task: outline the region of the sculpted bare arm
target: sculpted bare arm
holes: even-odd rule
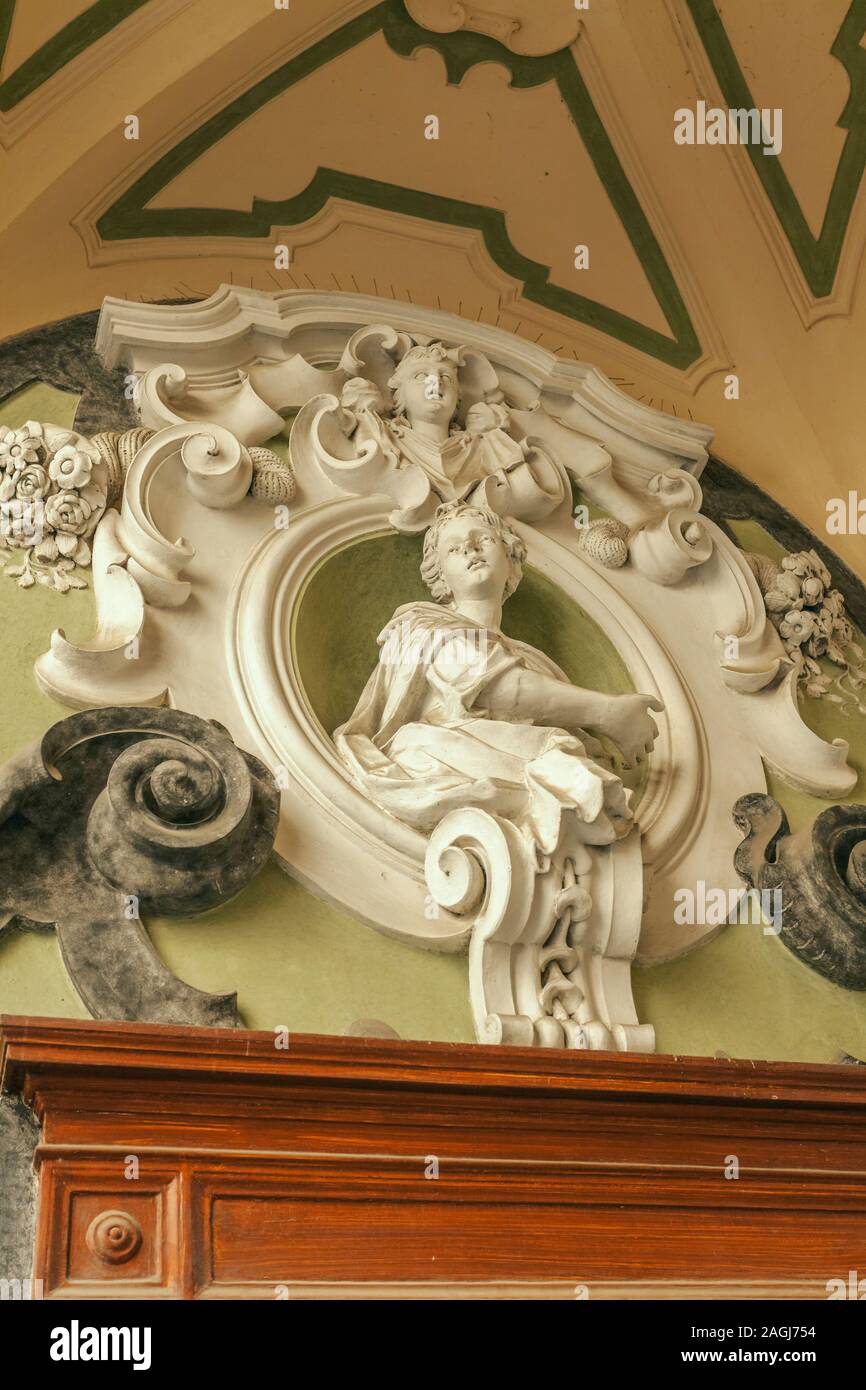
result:
[[[649,711],[661,712],[665,707],[657,698],[646,694],[610,695],[582,688],[518,666],[513,666],[491,680],[485,687],[480,699],[493,717],[516,722],[534,722],[570,730],[585,729],[595,734],[608,736],[620,749],[626,766],[633,766],[652,750],[658,729]]]

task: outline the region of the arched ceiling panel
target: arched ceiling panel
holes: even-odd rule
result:
[[[780,160],[814,237],[820,234],[836,171],[845,143],[846,131],[837,124],[851,94],[848,72],[831,50],[851,5],[849,0],[822,0],[818,5],[806,0],[773,0],[770,4],[747,0],[725,0],[718,8],[728,37],[758,108],[781,108],[783,115],[783,148]],[[808,65],[801,62],[804,51],[810,55]]]
[[[481,230],[488,253],[501,269],[524,280],[526,298],[605,331],[669,364],[686,367],[700,356],[700,345],[681,294],[656,237],[599,118],[570,48],[545,57],[519,57],[495,40],[472,33],[432,34],[411,21],[401,0],[383,0],[275,70],[178,143],[129,188],[96,223],[102,240],[159,236],[268,236],[274,227],[295,225],[319,213],[329,197],[336,196],[448,224]],[[279,96],[374,38],[405,60],[424,49],[435,49],[444,61],[448,81],[457,86],[477,64],[504,66],[518,92],[550,86],[566,109],[574,131],[571,148],[583,146],[651,286],[669,330],[665,333],[553,277],[550,252],[546,261],[534,259],[511,235],[498,189],[492,201],[481,201],[477,191],[487,175],[482,158],[473,180],[461,171],[456,184],[476,191],[469,197],[454,194],[454,170],[450,171],[447,193],[376,178],[350,170],[319,167],[304,191],[275,200],[256,199],[249,213],[229,207],[158,207],[155,200],[179,174]],[[555,249],[557,260],[581,238],[568,233]],[[402,81],[434,70],[414,64],[404,66]],[[498,94],[503,91],[500,80],[481,75]],[[409,178],[416,178],[421,154],[409,166]],[[386,139],[389,132],[371,131],[369,141]],[[398,68],[388,59],[388,88]],[[460,98],[443,95],[450,105]],[[406,98],[413,107],[418,96]]]
[[[539,264],[549,263],[551,282],[576,291],[664,335],[669,329],[638,257],[554,83],[515,91],[501,66],[486,63],[472,69],[458,86],[446,84],[441,58],[425,48],[410,61],[395,54],[379,34],[314,72],[264,106],[186,168],[147,204],[160,210],[211,207],[217,190],[221,207],[249,215],[255,201],[295,203],[297,219],[303,215],[303,193],[314,184],[322,167],[358,178],[358,197],[395,205],[414,191],[438,199],[444,221],[450,200],[497,210],[504,216],[508,237],[522,255]],[[592,248],[589,269],[574,269],[576,242]],[[425,116],[435,112],[440,123],[439,140],[424,139]],[[403,172],[402,195],[390,191],[395,169]]]
[[[67,0],[31,0],[27,5],[21,0],[0,0],[0,110],[7,111],[36,90],[49,78],[131,14],[147,4],[148,0]]]
[[[850,94],[836,122],[845,133],[819,235],[814,235],[787,171],[785,157],[766,156],[758,145],[744,146],[813,294],[817,296],[831,295],[845,236],[866,167],[866,52],[861,45],[866,29],[866,0],[852,0],[832,41],[831,52],[847,73]],[[720,0],[685,0],[725,100],[730,107],[740,109],[762,104],[754,87],[765,78],[747,68],[725,24],[733,16],[735,29],[749,26],[738,6],[721,5]],[[755,16],[773,20],[777,41],[776,62],[781,66],[778,44],[784,45],[776,0],[749,5],[748,15],[752,21],[747,48],[759,45]],[[819,26],[825,40],[830,17],[836,13],[835,0],[819,6],[797,5],[797,53],[804,51],[800,12],[813,11],[812,23]],[[809,141],[813,118],[807,94],[803,90],[803,64],[799,61],[800,90],[797,99],[801,140]],[[802,147],[797,165],[801,182],[808,183],[807,200],[814,212],[815,184],[820,184],[820,176],[804,181]]]

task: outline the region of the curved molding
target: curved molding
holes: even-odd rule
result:
[[[98,0],[63,27],[0,83],[0,145],[9,149],[57,108],[129,51],[137,47],[151,34],[190,7],[195,0]],[[6,32],[0,34],[0,64],[3,57],[14,14],[16,0],[7,0]]]
[[[789,670],[774,687],[762,691],[756,699],[745,701],[746,722],[769,765],[790,785],[811,795],[829,799],[847,795],[857,783],[859,773],[848,763],[849,743],[840,737],[828,742],[812,731],[803,721],[797,693],[797,673]]]
[[[75,709],[116,704],[161,705],[168,701],[169,680],[157,644],[147,639],[148,607],[172,609],[185,605],[193,585],[183,574],[195,556],[195,547],[182,536],[170,540],[163,534],[159,520],[170,511],[170,500],[180,471],[191,496],[205,508],[221,510],[235,506],[249,490],[254,465],[248,452],[224,426],[183,423],[157,431],[139,449],[127,473],[120,513],[109,509],[98,526],[93,541],[93,583],[98,625],[92,638],[72,644],[60,628],[52,634],[49,650],[37,659],[34,671],[43,691]]]
[[[205,422],[220,418],[228,409],[231,413],[232,434],[244,445],[254,444],[278,434],[283,426],[283,420],[260,396],[250,382],[249,374],[234,367],[198,376],[193,389],[183,368],[173,363],[163,363],[145,373],[137,387],[137,398],[142,424],[156,430],[197,420]]]
[[[118,536],[119,514],[114,509],[107,512],[94,537],[92,568],[98,627],[92,637],[82,643],[71,643],[60,628],[52,633],[49,650],[36,659],[35,675],[44,693],[66,705],[82,709],[116,701],[140,705],[163,705],[169,693],[162,677],[151,670],[144,633],[146,604],[141,588],[125,566],[128,556]]]
[[[346,373],[317,370],[317,365],[340,360],[355,329],[383,322],[399,331],[469,344],[489,358],[519,410],[529,411],[540,404],[563,424],[600,440],[613,454],[626,480],[646,481],[663,469],[678,466],[699,475],[707,460],[712,431],[709,427],[653,409],[631,398],[593,365],[558,357],[544,348],[490,324],[473,323],[446,311],[348,292],[293,290],[267,292],[223,284],[206,300],[184,305],[161,305],[105,298],[96,335],[96,350],[109,369],[122,365],[139,374],[171,362],[170,372],[186,372],[184,391],[196,390],[199,377],[208,378],[216,369],[246,371],[255,389],[278,414],[306,403],[312,394],[338,394]],[[536,419],[526,419],[527,433],[536,433]],[[224,402],[221,422],[230,423]]]
[[[460,0],[405,0],[407,11],[418,24],[436,33],[454,33],[462,29],[486,35],[499,41],[515,53],[530,56],[549,55],[574,43],[581,31],[582,21],[577,11],[564,8],[554,11],[539,7],[536,0],[485,0],[484,5]]]
[[[668,365],[687,370],[704,355],[688,310],[648,219],[626,176],[569,48],[541,57],[518,56],[491,38],[473,34],[434,34],[418,26],[396,0],[383,0],[289,60],[171,148],[106,208],[90,207],[87,217],[102,244],[142,237],[268,237],[274,227],[307,223],[334,197],[406,213],[431,221],[474,227],[482,234],[490,257],[505,272],[523,281],[525,298],[581,323],[587,323]],[[554,83],[600,172],[608,197],[624,225],[671,332],[670,337],[600,303],[550,281],[550,268],[523,255],[510,241],[504,213],[498,209],[392,185],[339,170],[319,168],[306,189],[281,201],[254,200],[251,212],[207,208],[157,209],[151,201],[184,168],[255,110],[302,78],[378,32],[398,55],[409,58],[421,47],[433,47],[444,59],[448,82],[458,82],[477,62],[496,61],[507,67],[513,83],[522,87]]]
[[[288,532],[272,532],[252,550],[239,573],[228,614],[228,661],[235,694],[246,722],[272,768],[286,767],[306,798],[317,804],[325,825],[338,826],[376,862],[417,889],[422,882],[427,839],[381,811],[352,786],[329,735],[314,716],[291,656],[290,634],[309,578],[324,558],[357,540],[388,532],[388,509],[381,498],[327,502],[312,507],[294,520]],[[700,824],[700,806],[706,789],[705,738],[680,675],[649,628],[601,575],[553,540],[530,527],[517,526],[528,546],[530,561],[571,596],[605,632],[625,662],[637,688],[658,696],[667,708],[659,718],[660,734],[649,779],[637,812],[646,857],[658,875],[681,856]],[[406,939],[452,944],[465,940],[469,929],[455,917],[412,920],[398,894],[392,922],[380,925]]]
[[[187,486],[195,498],[206,507],[225,508],[234,506],[248,491],[252,478],[252,463],[246,450],[228,430],[218,424],[197,429],[184,422],[158,431],[139,451],[127,475],[117,536],[128,555],[128,569],[140,586],[146,600],[158,607],[176,607],[186,602],[192,585],[180,575],[195,556],[195,548],[181,536],[169,543],[154,518],[153,500],[159,489],[162,471],[168,466],[175,466],[178,453],[187,472]]]

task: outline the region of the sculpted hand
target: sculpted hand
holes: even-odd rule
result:
[[[657,725],[650,715],[649,710],[660,712],[664,710],[664,704],[656,698],[645,694],[627,694],[613,697],[600,729],[620,748],[625,766],[629,768],[640,763],[645,755],[650,753],[658,733]]]

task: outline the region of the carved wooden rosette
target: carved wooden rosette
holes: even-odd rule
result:
[[[38,744],[0,768],[0,874],[3,926],[25,929],[56,928],[65,964],[80,996],[94,1018],[241,1026],[234,995],[207,995],[176,979],[156,954],[138,913],[185,915],[201,912],[235,896],[264,864],[274,842],[279,794],[264,764],[237,748],[223,727],[177,710],[142,708],[87,710],[55,724]]]
[[[756,793],[739,798],[733,809],[734,820],[747,835],[735,852],[735,867],[743,879],[759,892],[780,892],[780,940],[812,969],[844,988],[866,990],[866,805],[832,805],[796,834],[791,834],[785,812],[772,797]]]

